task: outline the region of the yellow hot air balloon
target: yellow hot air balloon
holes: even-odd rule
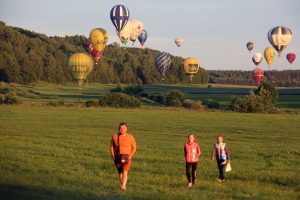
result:
[[[90,40],[92,44],[96,51],[101,52],[103,52],[106,46],[106,44],[108,40],[108,36],[107,31],[101,28],[96,28],[92,30],[91,29],[90,36]]]
[[[192,81],[193,77],[196,75],[199,70],[200,66],[198,61],[196,58],[192,57],[189,57],[184,60],[184,70],[187,76],[189,77],[190,81]]]
[[[68,61],[68,68],[72,75],[75,80],[77,80],[79,88],[80,90],[84,81],[91,72],[93,70],[94,62],[92,57],[84,53],[76,53],[71,56]]]
[[[264,52],[264,55],[265,59],[269,66],[270,68],[270,66],[273,62],[276,54],[275,49],[271,47],[267,47]]]

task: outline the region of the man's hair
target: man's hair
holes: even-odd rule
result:
[[[217,139],[220,137],[224,139],[224,135],[220,134],[217,136]]]
[[[119,128],[124,125],[127,127],[127,123],[123,122],[122,121],[119,125]]]

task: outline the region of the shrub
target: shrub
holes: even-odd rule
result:
[[[4,99],[4,104],[8,104],[13,105],[21,104],[22,102],[22,100],[17,96],[15,91],[14,90],[10,90],[9,93],[5,94]]]
[[[161,95],[154,96],[154,100],[153,98],[154,101],[164,105],[165,103],[166,105],[166,97],[162,95]]]
[[[245,97],[243,99],[239,98],[236,101],[233,106],[233,111],[252,113],[271,113],[276,112],[276,109],[272,106],[274,106],[274,97],[270,91],[263,89],[261,89],[258,94],[256,94],[252,91]]]
[[[190,99],[185,99],[182,103],[182,105],[184,108],[191,109],[194,103],[194,101]]]
[[[141,106],[141,102],[138,98],[122,93],[108,93],[101,99],[100,100],[100,106],[106,106],[120,108],[134,108],[139,107]]]
[[[179,91],[173,90],[174,91],[170,91],[166,98],[166,105],[169,106],[178,107],[182,107],[183,98],[183,94]]]
[[[273,104],[275,104],[277,101],[278,96],[278,92],[276,88],[275,88],[273,84],[265,82],[261,83],[258,87],[256,91],[255,89],[255,94],[258,95],[259,95],[260,91],[263,89],[269,91],[271,94]]]
[[[89,100],[85,102],[85,106],[88,107],[95,107],[99,106],[99,101],[95,100]]]
[[[5,98],[6,97],[2,94],[0,94],[0,105],[4,104]]]
[[[209,108],[212,109],[216,109],[220,108],[220,106],[219,102],[215,101],[211,99],[206,99],[203,101],[203,105],[204,105]]]
[[[205,108],[205,107],[201,101],[196,101],[189,99],[185,99],[182,104],[183,106],[184,107],[188,109],[198,110],[198,111],[206,109]]]

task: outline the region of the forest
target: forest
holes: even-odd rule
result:
[[[78,52],[87,52],[87,37],[80,35],[62,37],[56,36],[50,36],[16,27],[7,26],[4,22],[0,22],[0,81],[28,84],[40,81],[61,84],[72,81],[72,77],[67,67],[68,56]],[[95,64],[93,71],[89,77],[89,82],[106,83],[147,84],[188,84],[189,80],[183,69],[183,62],[184,58],[171,55],[172,64],[163,81],[156,67],[154,61],[159,51],[146,48],[127,48],[122,47],[117,43],[113,43],[108,45],[99,63]],[[254,85],[252,71],[230,70],[205,70],[206,66],[201,66],[201,69],[193,80],[193,84],[204,84],[208,83],[223,84],[250,85]],[[300,70],[294,70],[276,71],[272,70],[265,72],[265,79],[277,86],[300,86]]]

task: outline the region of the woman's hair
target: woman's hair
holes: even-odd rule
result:
[[[123,122],[122,121],[119,125],[119,130],[121,126],[125,125],[127,128],[127,123]]]
[[[220,137],[224,139],[224,136],[222,134],[218,134],[220,135],[217,135],[217,139]]]
[[[197,143],[197,139],[195,135],[193,134],[189,134],[188,137],[187,143],[188,141],[189,143],[189,137],[192,135],[194,136],[194,142]]]

